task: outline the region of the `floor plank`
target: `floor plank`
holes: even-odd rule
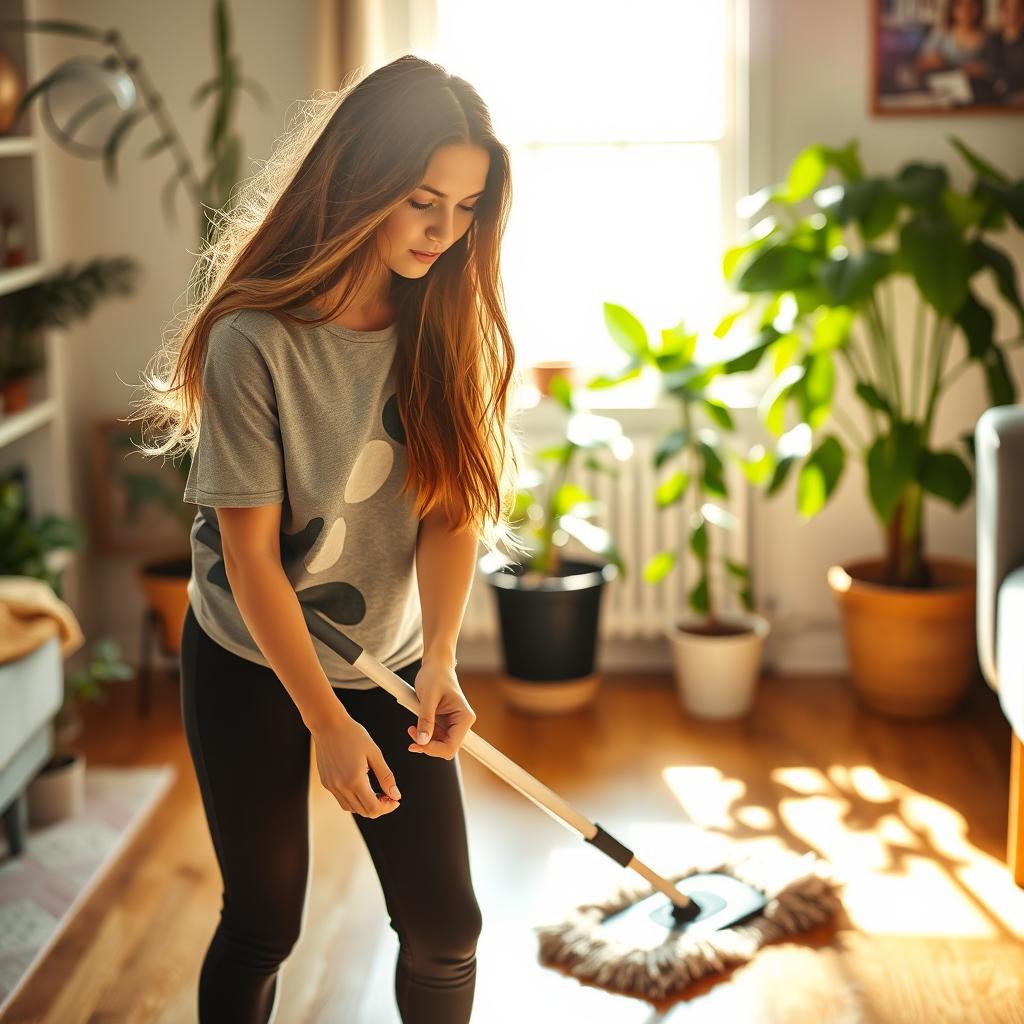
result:
[[[897,722],[861,710],[842,678],[765,676],[753,714],[738,723],[697,722],[682,714],[669,676],[606,676],[597,703],[583,712],[554,719],[534,719],[504,709],[492,676],[467,672],[460,676],[484,737],[659,869],[668,871],[697,836],[755,851],[784,848],[823,855],[846,882],[843,914],[835,924],[762,950],[752,962],[694,985],[679,998],[659,1006],[583,984],[537,962],[533,926],[618,885],[623,871],[468,756],[460,758],[467,800],[473,879],[484,914],[473,1020],[488,1024],[582,1020],[624,1023],[740,1021],[764,1024],[802,1022],[1024,1021],[1024,896],[1004,867],[1011,735],[994,697],[980,681],[956,715],[928,722]],[[180,774],[168,796],[60,939],[3,1020],[4,1024],[100,1022],[179,1024],[196,1020],[195,980],[219,911],[220,881],[181,727],[176,679],[158,679],[150,718],[136,717],[134,686],[125,685],[102,707],[89,706],[83,747],[94,765],[174,763]],[[283,970],[277,1024],[396,1024],[393,990],[397,939],[388,927],[383,895],[354,822],[319,785],[314,769],[310,795],[313,860],[303,936]]]

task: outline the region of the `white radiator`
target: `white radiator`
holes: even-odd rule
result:
[[[637,641],[663,638],[663,627],[687,611],[686,595],[697,580],[695,560],[687,547],[686,522],[696,506],[692,481],[683,501],[666,509],[659,509],[654,498],[656,487],[679,467],[674,459],[655,469],[652,458],[660,437],[677,421],[663,409],[601,411],[618,419],[635,447],[628,461],[617,461],[608,453],[598,453],[602,463],[618,467],[618,480],[584,467],[585,452],[577,453],[568,480],[586,489],[603,507],[593,522],[611,532],[627,569],[627,578],[618,577],[606,586],[601,608],[599,636],[602,641]],[[724,506],[735,518],[738,526],[732,532],[709,526],[712,542],[734,560],[746,563],[750,553],[750,486],[737,464],[727,459],[725,476],[730,495],[728,501],[712,497],[707,499]],[[498,643],[498,622],[494,596],[482,573],[476,573],[459,640]],[[670,548],[683,553],[670,573],[659,583],[647,583],[642,577],[642,568],[655,553]],[[527,453],[562,441],[565,434],[541,432],[527,428],[522,431]],[[725,610],[740,608],[723,574],[720,558],[712,561],[712,586],[726,582]],[[563,550],[569,557],[596,558],[572,538]]]

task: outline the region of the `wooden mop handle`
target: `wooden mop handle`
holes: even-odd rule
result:
[[[620,865],[635,870],[672,901],[681,911],[696,915],[700,908],[669,881],[654,871],[599,825],[591,821],[558,795],[470,729],[465,736],[461,747],[550,815],[575,831]],[[363,648],[352,664],[393,696],[399,703],[419,717],[420,702],[415,689]]]

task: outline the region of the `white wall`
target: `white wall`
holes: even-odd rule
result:
[[[839,146],[858,137],[863,162],[868,171],[891,172],[910,159],[946,163],[958,188],[971,178],[946,136],[954,133],[1015,179],[1024,176],[1024,117],[1017,115],[878,117],[870,114],[870,0],[751,0],[755,36],[753,133],[758,146],[751,163],[772,181],[783,178],[794,155],[806,145],[817,142]],[[844,668],[837,614],[824,578],[829,564],[856,557],[882,554],[882,537],[867,501],[864,475],[859,465],[850,464],[831,503],[816,518],[804,523],[795,510],[795,473],[775,499],[760,502],[755,534],[760,591],[776,627],[767,654],[780,668],[796,670]],[[929,502],[926,513],[926,551],[974,559],[974,497],[957,512],[938,501]],[[980,374],[973,369],[958,379],[939,408],[935,443],[952,445],[960,433],[971,429],[987,403]],[[1000,241],[1014,253],[1018,267],[1024,266],[1024,239],[1015,227]],[[1024,380],[1024,351],[1018,350],[1013,361],[1018,381]],[[999,323],[1005,337],[1015,333],[1015,322],[1004,313]],[[857,400],[841,403],[853,415],[861,410]],[[955,346],[947,366],[960,356]],[[904,328],[902,338],[909,346],[910,332]]]

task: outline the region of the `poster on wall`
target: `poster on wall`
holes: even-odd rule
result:
[[[1024,0],[872,0],[874,19],[872,39],[874,61],[872,108],[875,114],[1024,112]]]

